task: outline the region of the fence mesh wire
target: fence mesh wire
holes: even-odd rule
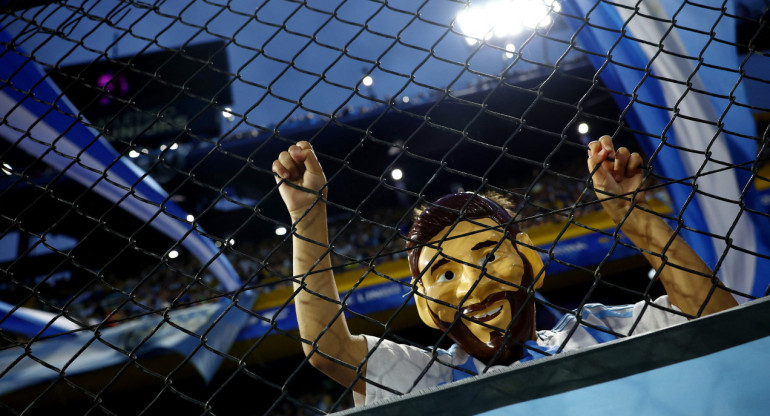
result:
[[[9,414],[36,414],[64,408],[72,414],[152,414],[170,409],[195,414],[316,414],[352,408],[352,386],[339,386],[312,368],[299,347],[316,341],[299,338],[292,302],[302,277],[291,270],[292,225],[278,194],[271,163],[289,145],[305,139],[313,144],[328,177],[330,251],[345,313],[354,332],[375,335],[426,348],[448,346],[445,334],[423,330],[415,312],[404,243],[413,210],[451,191],[497,192],[517,201],[516,221],[529,232],[546,262],[549,279],[538,301],[538,325],[553,325],[560,316],[593,301],[619,305],[656,297],[663,290],[635,247],[604,221],[585,166],[586,143],[605,133],[651,160],[646,181],[654,209],[685,237],[705,238],[721,249],[706,262],[718,273],[729,272],[731,252],[740,264],[770,260],[764,243],[749,246],[737,241],[750,218],[758,228],[767,220],[767,123],[767,7],[761,2],[682,2],[667,19],[648,15],[645,2],[587,2],[580,8],[549,1],[518,1],[472,23],[486,8],[461,1],[109,1],[42,1],[0,2],[3,51],[0,200],[0,299],[4,308],[0,324],[0,406]],[[686,219],[684,212],[705,199],[722,202],[734,210],[722,228]],[[768,293],[764,283],[732,283],[740,277],[719,275],[741,302]],[[679,80],[651,68],[661,55],[689,62],[692,71]],[[668,151],[701,158],[693,172],[658,169]],[[710,126],[716,134],[690,141],[669,140],[674,130],[689,122]],[[656,52],[640,66],[622,58],[629,42]],[[687,96],[716,102],[712,119],[686,109]],[[751,150],[731,159],[718,151],[724,133]],[[699,184],[723,172],[737,172],[732,189],[712,189]],[[677,96],[646,94],[642,89],[651,82],[677,84]],[[640,106],[666,119],[658,130],[642,129]],[[663,36],[652,40],[632,30],[632,19],[644,19]],[[688,54],[669,50],[671,32],[698,46]],[[602,32],[609,45],[597,54],[580,36]],[[633,85],[623,89],[605,79],[612,68]],[[738,109],[752,114],[750,126],[728,123]],[[598,11],[605,6],[620,10],[613,27]],[[728,66],[707,52],[716,47],[738,63]],[[726,86],[694,80],[705,73],[723,80]]]

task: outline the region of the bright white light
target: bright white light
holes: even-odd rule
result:
[[[533,29],[539,26],[546,26],[549,22],[545,24],[545,18],[549,16],[550,8],[540,1],[527,1],[519,10],[519,21],[525,28]]]
[[[455,20],[462,34],[466,35],[466,40],[469,45],[473,45],[479,40],[487,40],[493,37],[504,39],[515,35],[525,29],[533,29],[550,25],[553,20],[550,14],[561,10],[560,4],[552,0],[495,0],[482,5],[475,5],[466,8],[458,14]]]
[[[168,254],[168,256],[170,259],[174,259],[178,257],[179,256],[179,252],[175,250],[171,250]]]
[[[195,218],[194,217],[192,214],[188,214],[186,217],[186,220],[191,223],[193,222]]]
[[[371,76],[367,75],[362,80],[363,85],[367,87],[371,86],[373,83],[373,79]]]
[[[394,180],[401,180],[403,177],[403,171],[400,169],[396,168],[391,171],[391,175]]]
[[[277,227],[275,230],[275,234],[278,236],[282,236],[286,234],[288,230],[287,229],[286,227]]]
[[[167,148],[168,147],[164,144],[160,145],[159,149],[161,152],[166,150]]]
[[[588,133],[589,129],[589,127],[587,123],[580,123],[578,126],[578,131],[580,134],[584,134]]]
[[[6,174],[7,175],[11,175],[12,173],[12,167],[7,163],[3,163],[2,166],[2,172]]]
[[[129,151],[128,156],[131,158],[135,158],[139,156],[141,154],[135,150],[134,151],[133,149]]]
[[[488,21],[492,34],[498,38],[502,38],[519,33],[522,29],[520,25],[515,24],[511,24],[511,19],[519,13],[518,9],[520,6],[509,1],[500,1],[489,3],[486,8],[486,12]]]
[[[490,27],[487,18],[485,9],[481,7],[472,6],[465,9],[457,16],[456,21],[462,33],[467,36],[466,41],[471,45],[475,44],[478,39],[482,39],[486,37],[490,30]]]
[[[505,48],[506,50],[506,52],[504,54],[507,59],[509,59],[513,58],[514,54],[514,53],[516,50],[515,45],[511,43],[508,43]]]
[[[179,145],[177,143],[173,143],[170,147],[170,150],[174,150],[178,149]]]
[[[410,98],[407,96],[403,96],[402,98],[402,102],[404,103],[408,103],[410,102]]]
[[[235,242],[235,240],[234,239],[230,239],[229,241],[228,239],[228,243],[230,246],[234,246]]]
[[[655,278],[656,273],[656,269],[653,268],[649,270],[648,275],[648,277],[651,281],[654,277]]]
[[[228,107],[227,107],[222,111],[222,115],[227,121],[231,121],[230,122],[234,120],[235,116],[232,112],[232,109]]]

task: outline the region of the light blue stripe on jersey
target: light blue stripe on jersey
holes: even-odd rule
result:
[[[585,331],[595,339],[599,344],[617,339],[617,336],[599,329],[587,327],[582,327]],[[609,332],[609,328],[602,327],[602,328]]]
[[[581,314],[581,321],[588,321],[591,316],[603,322],[608,318],[613,318],[618,319],[629,318],[633,316],[633,305],[615,306],[610,307],[600,304],[588,304],[583,307]],[[576,316],[571,314],[565,314],[551,331],[561,332],[574,325],[577,320]],[[583,326],[582,328],[586,330],[597,342],[608,342],[606,341],[617,339],[617,336],[594,329]],[[607,329],[606,325],[601,327]]]
[[[449,382],[456,381],[473,376],[478,374],[478,369],[477,369],[472,356],[468,355],[466,360],[464,363],[452,367],[452,380],[440,383],[439,384],[440,386]],[[447,355],[454,357],[459,347],[457,344],[453,344],[448,351],[440,349],[436,351],[441,355]],[[459,369],[461,368],[468,371],[466,372]]]
[[[478,370],[475,365],[473,357],[469,355],[465,363],[458,366],[460,368],[452,368],[452,381],[456,381],[476,375]],[[461,368],[468,371],[468,372],[458,369]]]
[[[615,306],[609,307],[599,304],[589,304],[584,307],[581,315],[584,321],[590,316],[593,316],[601,320],[608,318],[627,318],[632,316],[633,312],[633,305]]]
[[[525,342],[526,347],[527,346],[531,348],[525,348],[523,352],[523,356],[520,362],[524,362],[539,359],[551,355],[558,353],[559,346],[542,346],[531,340]]]

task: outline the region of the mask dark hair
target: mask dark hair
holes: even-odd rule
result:
[[[420,273],[418,261],[423,245],[428,243],[445,228],[463,220],[475,220],[489,218],[501,225],[507,227],[508,237],[513,240],[520,231],[517,225],[512,222],[512,218],[508,211],[498,203],[489,198],[470,192],[465,192],[446,195],[424,209],[416,218],[409,232],[406,246],[408,250],[408,256],[410,271],[414,279],[418,279]]]

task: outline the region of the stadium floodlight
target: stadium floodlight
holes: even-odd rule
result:
[[[397,168],[396,168],[391,171],[391,175],[394,180],[401,180],[403,177],[403,172],[401,169]]]
[[[194,218],[195,219],[193,215],[192,214],[189,214],[186,216],[186,220],[191,223],[194,222]]]
[[[471,6],[465,9],[457,16],[456,21],[462,33],[463,33],[467,36],[466,41],[470,46],[476,43],[478,39],[486,39],[490,34],[490,29],[486,17],[485,10],[480,7]]]
[[[275,229],[275,234],[278,236],[282,236],[286,234],[288,230],[287,229],[286,227],[280,226]]]
[[[550,12],[559,12],[561,8],[559,3],[553,0],[496,0],[477,5],[472,5],[464,9],[457,16],[455,20],[462,34],[466,35],[466,40],[469,45],[474,45],[480,40],[488,40],[494,37],[502,39],[511,37],[527,29],[535,29],[548,26],[553,22]]]
[[[366,75],[362,80],[363,85],[367,87],[370,87],[373,83],[373,79],[370,75]]]
[[[514,44],[512,43],[507,43],[505,48],[506,52],[504,52],[504,54],[505,58],[509,59],[513,58],[516,48]]]
[[[179,252],[176,250],[171,250],[168,254],[168,258],[170,259],[174,259],[178,257],[179,256]]]
[[[128,156],[131,158],[135,158],[139,156],[141,154],[137,151],[132,149],[132,150],[129,151]]]
[[[582,134],[587,134],[589,131],[589,125],[586,123],[580,123],[577,128],[579,133]]]
[[[230,107],[226,107],[222,112],[222,116],[229,122],[231,122],[234,120],[235,116],[232,112],[232,110]]]

